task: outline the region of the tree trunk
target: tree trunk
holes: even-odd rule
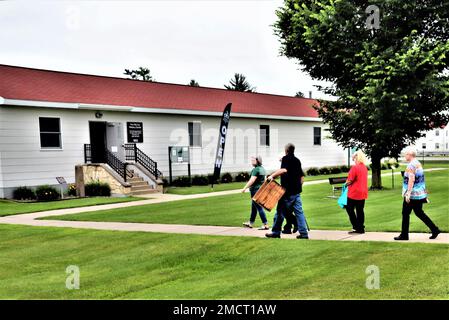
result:
[[[381,172],[381,162],[382,156],[372,154],[371,157],[372,164],[371,168],[372,172],[372,176],[371,189],[382,189]]]

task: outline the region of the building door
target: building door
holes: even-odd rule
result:
[[[91,121],[93,122],[89,122],[90,138],[91,149],[92,163],[106,163],[106,155],[105,151],[107,146],[106,139],[106,122],[97,122]]]
[[[124,144],[124,139],[123,124],[119,122],[108,122],[107,124],[106,133],[107,147],[109,151],[113,153],[116,157],[122,161],[125,161]]]

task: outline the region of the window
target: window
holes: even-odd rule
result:
[[[422,143],[422,149],[426,149],[426,143]]]
[[[314,135],[313,138],[313,144],[316,145],[321,145],[321,127],[314,127],[313,130]]]
[[[439,143],[435,143],[435,149],[439,150],[438,149],[440,148],[440,144]]]
[[[260,125],[260,145],[263,146],[270,146],[270,129],[269,125]]]
[[[40,140],[41,148],[61,148],[62,146],[61,141],[61,137],[60,118],[48,118],[40,117],[39,120],[40,136]]]
[[[199,122],[189,122],[188,124],[189,138],[189,146],[194,147],[201,147],[202,145],[201,132],[201,123]]]
[[[435,136],[439,136],[439,130],[436,130],[435,132]]]

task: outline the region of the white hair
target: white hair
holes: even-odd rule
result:
[[[417,152],[416,148],[412,147],[413,146],[409,146],[404,149],[404,154],[410,154],[415,157],[417,156]]]

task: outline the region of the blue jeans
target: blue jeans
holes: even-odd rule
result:
[[[250,223],[254,223],[257,215],[258,212],[261,219],[263,224],[267,224],[268,222],[263,208],[252,200],[251,206],[251,210]],[[250,191],[251,198],[254,196],[259,189],[259,188],[253,189],[255,188],[251,188]]]
[[[285,196],[281,198],[278,204],[276,213],[274,217],[274,220],[272,229],[272,233],[279,235],[280,234],[284,218],[288,212],[294,212],[296,217],[298,226],[298,230],[301,235],[307,236],[308,234],[307,224],[303,210],[302,205],[300,194]]]

